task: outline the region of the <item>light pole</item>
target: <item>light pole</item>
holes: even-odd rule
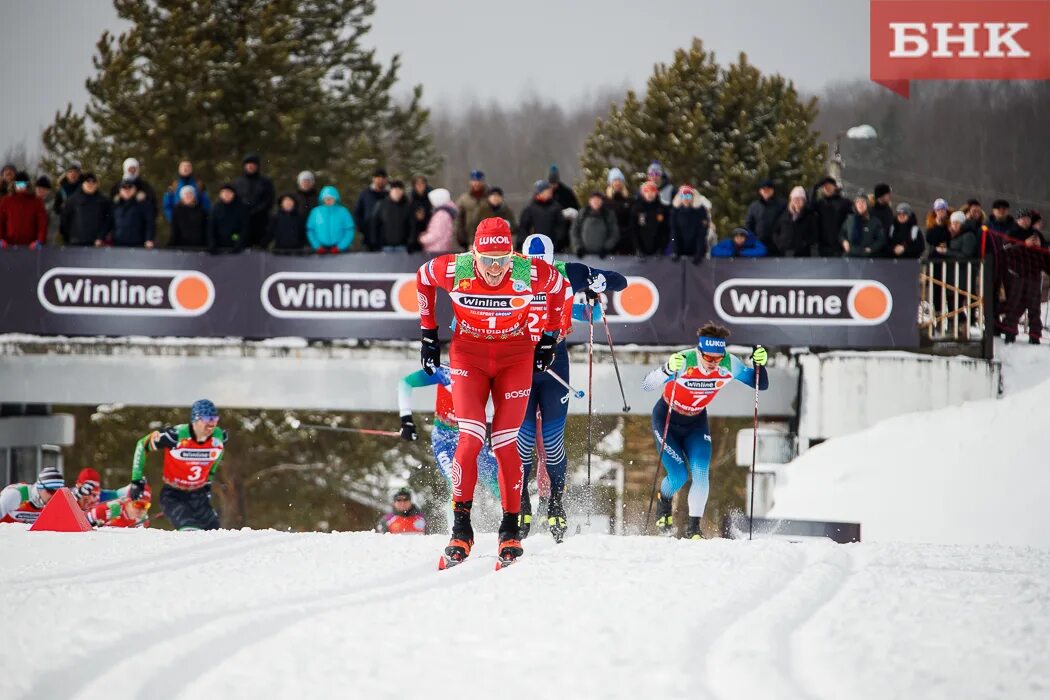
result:
[[[835,178],[840,185],[844,182],[843,175],[845,164],[841,154],[841,139],[844,135],[847,139],[854,140],[865,141],[877,139],[878,135],[876,129],[870,125],[865,124],[855,126],[851,127],[844,132],[840,132],[836,134],[835,145],[835,150],[829,164],[829,175]]]

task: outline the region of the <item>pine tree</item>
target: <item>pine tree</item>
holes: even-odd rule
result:
[[[594,131],[587,139],[581,159],[583,181],[578,186],[580,193],[603,187],[609,167],[620,167],[635,185],[643,182],[648,164],[657,159],[676,185],[690,184],[713,202],[714,220],[723,234],[743,223],[748,203],[756,197],[757,182],[767,177],[773,178],[782,194],[796,184],[811,185],[820,172],[826,155],[812,126],[817,113],[816,99],[803,102],[793,84],[778,75],[766,76],[749,63],[743,52],[735,64],[721,68],[699,39],[694,39],[689,49],[677,49],[671,65],[657,64],[642,97],[629,90],[621,106],[612,105],[606,119],[599,119]]]
[[[132,155],[143,163],[145,177],[160,185],[183,157],[194,161],[196,175],[211,184],[239,174],[241,157],[250,151],[261,154],[264,170],[277,180],[278,187],[291,185],[298,170],[313,169],[321,182],[332,182],[347,189],[367,184],[371,169],[389,159],[432,175],[438,162],[426,131],[428,112],[421,106],[422,90],[417,85],[406,105],[396,105],[390,94],[397,81],[399,58],[383,66],[361,43],[374,10],[374,0],[196,0],[192,2],[113,0],[119,17],[132,26],[117,38],[105,32],[97,44],[95,75],[86,82],[90,100],[82,115],[67,107],[44,132],[45,166],[55,173],[73,159],[109,178],[119,177],[121,160]]]

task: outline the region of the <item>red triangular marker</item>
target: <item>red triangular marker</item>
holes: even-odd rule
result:
[[[93,530],[84,513],[68,489],[63,487],[53,495],[29,530],[34,531],[84,532]]]

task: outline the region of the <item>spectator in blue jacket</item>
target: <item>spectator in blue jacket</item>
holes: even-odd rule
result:
[[[178,176],[169,186],[164,196],[162,205],[165,219],[170,223],[173,219],[175,208],[179,203],[182,189],[187,186],[192,187],[194,191],[194,198],[204,214],[210,212],[211,204],[204,183],[193,175],[193,166],[190,160],[182,160],[178,166]]]
[[[154,247],[155,227],[153,212],[148,202],[137,198],[138,190],[136,180],[126,179],[120,184],[118,200],[113,207],[113,245],[127,247],[142,247],[150,249]]]
[[[353,243],[355,232],[355,222],[348,209],[340,203],[340,194],[335,187],[327,185],[320,192],[320,204],[310,212],[307,223],[307,237],[311,247],[317,253],[335,253],[346,252]]]
[[[723,240],[713,247],[711,253],[712,257],[763,257],[767,255],[767,248],[753,233],[744,228],[739,227],[732,230],[731,237]]]

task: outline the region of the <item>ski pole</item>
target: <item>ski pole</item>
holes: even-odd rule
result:
[[[587,435],[587,479],[588,501],[586,519],[586,523],[590,528],[590,520],[593,503],[593,494],[591,480],[591,469],[593,438],[593,353],[594,331],[594,307],[592,303],[589,308],[588,372],[588,412]]]
[[[664,451],[669,430],[670,418],[673,408],[678,372],[676,371],[671,378],[672,386],[663,433],[661,440],[657,463],[654,474],[649,505],[647,512],[643,533],[647,532],[655,497],[657,480],[662,462],[662,458]]]
[[[582,399],[585,395],[583,391],[574,389],[568,382],[550,368],[545,371],[565,388],[572,393],[575,398]]]
[[[615,354],[613,342],[609,325],[604,313],[601,318],[604,326],[613,363],[623,402],[623,411],[626,413],[630,411],[630,407],[627,402],[623,384]]]
[[[754,405],[753,432],[752,460],[751,467],[751,485],[749,519],[749,541],[752,540],[753,534],[754,507],[755,491],[755,476],[757,453],[757,428],[759,404],[759,395],[760,373],[761,367],[755,367],[755,371],[754,380],[755,384]]]
[[[296,421],[292,427],[296,429],[304,429],[325,430],[339,432],[355,433],[391,437],[400,437],[400,432],[349,427],[326,426],[322,425],[303,424]]]

